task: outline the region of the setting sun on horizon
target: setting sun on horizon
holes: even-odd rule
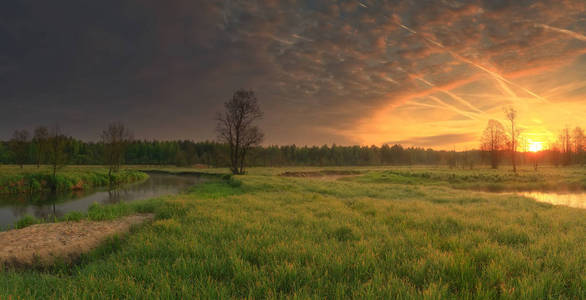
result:
[[[543,150],[543,142],[533,141],[529,141],[529,142],[528,150],[531,152],[538,152]]]
[[[243,299],[585,299],[586,258],[586,0],[97,0],[0,0],[0,299]]]

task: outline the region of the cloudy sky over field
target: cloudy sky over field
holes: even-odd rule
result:
[[[480,133],[490,118],[504,119],[503,107],[517,107],[525,136],[536,141],[552,141],[563,126],[586,126],[586,2],[582,0],[519,1],[373,1],[298,1],[245,0],[206,1],[110,0],[93,1],[59,0],[49,1],[13,0],[0,3],[0,138],[8,138],[14,130],[59,121],[67,134],[94,141],[107,122],[122,120],[141,138],[208,140],[215,137],[214,114],[238,87],[250,88],[256,91],[265,114],[262,124],[268,144],[373,144],[392,143],[449,149],[478,148]]]

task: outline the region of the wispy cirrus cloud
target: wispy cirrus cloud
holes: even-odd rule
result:
[[[461,131],[480,133],[488,118],[502,118],[502,106],[515,105],[527,120],[537,117],[553,123],[541,129],[553,132],[562,126],[552,121],[558,118],[577,124],[585,122],[584,117],[566,114],[582,103],[586,64],[586,44],[583,39],[586,27],[584,2],[579,0],[549,1],[317,1],[225,0],[197,2],[182,0],[169,3],[152,0],[102,1],[85,5],[72,0],[60,0],[32,5],[24,0],[0,4],[0,35],[8,46],[0,50],[0,95],[7,103],[2,119],[5,137],[13,127],[60,118],[59,110],[49,114],[41,108],[44,103],[81,111],[91,109],[82,126],[77,119],[68,120],[70,128],[80,128],[77,134],[98,129],[106,119],[123,119],[135,127],[138,136],[161,138],[213,138],[213,114],[235,88],[248,87],[256,90],[266,113],[264,124],[268,143],[322,144],[327,142],[377,144],[391,140],[420,142],[414,137],[431,136],[445,137],[446,143],[468,148],[478,143],[478,137]],[[17,108],[24,112],[18,120],[8,112]],[[444,148],[439,139],[429,139]]]

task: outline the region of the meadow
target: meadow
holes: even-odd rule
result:
[[[248,175],[209,179],[182,194],[144,201],[103,206],[95,205],[86,213],[69,214],[64,220],[104,220],[140,212],[156,213],[155,222],[134,229],[130,235],[115,237],[73,265],[58,264],[48,268],[15,269],[6,267],[0,272],[0,298],[298,298],[331,298],[520,299],[581,299],[586,294],[586,214],[585,210],[542,203],[510,193],[503,194],[489,193],[480,190],[586,189],[584,168],[544,168],[537,172],[523,170],[516,176],[505,170],[455,170],[431,167],[340,168],[251,168]],[[278,176],[285,172],[322,172],[325,176],[305,177]],[[348,170],[359,173],[353,176],[335,175]],[[192,169],[165,168],[171,172],[186,172]],[[220,168],[204,172],[225,173]]]

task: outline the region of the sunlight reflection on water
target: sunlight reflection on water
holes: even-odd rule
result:
[[[543,202],[550,203],[556,205],[562,205],[579,208],[586,209],[586,193],[554,193],[532,192],[524,192],[518,194],[532,198],[538,201]]]

